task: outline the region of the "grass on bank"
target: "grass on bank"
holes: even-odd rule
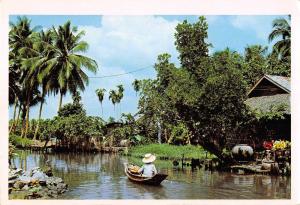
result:
[[[32,141],[32,140],[27,138],[23,138],[19,136],[12,134],[10,135],[9,136],[9,142],[13,144],[15,146],[20,148],[20,147],[24,148],[29,146],[34,143]]]
[[[167,144],[148,144],[146,145],[140,145],[132,147],[130,147],[128,151],[128,155],[135,157],[142,157],[147,153],[151,153],[155,155],[158,159],[181,159],[184,154],[184,159],[189,159],[193,158],[198,159],[205,159],[206,157],[206,151],[200,146],[189,145],[179,146]],[[216,158],[215,155],[211,154],[207,152],[207,159]]]

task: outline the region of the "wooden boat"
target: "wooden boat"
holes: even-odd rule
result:
[[[129,180],[130,180],[137,183],[151,185],[157,186],[160,185],[163,180],[167,178],[167,176],[169,175],[165,174],[158,173],[152,177],[146,177],[136,173],[132,173],[129,169],[127,164],[124,164],[125,168],[125,172]]]

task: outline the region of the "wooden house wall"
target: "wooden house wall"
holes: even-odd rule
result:
[[[252,97],[267,96],[279,94],[283,94],[287,93],[286,91],[275,85],[269,81],[265,79],[263,79],[257,86],[249,95],[248,97],[250,98]]]

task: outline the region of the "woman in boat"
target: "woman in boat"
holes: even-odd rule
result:
[[[149,177],[151,177],[157,174],[157,171],[155,165],[152,163],[155,161],[156,157],[150,153],[146,154],[145,153],[144,159],[143,157],[142,162],[145,164],[137,171],[144,176]]]

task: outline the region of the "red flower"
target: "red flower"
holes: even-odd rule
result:
[[[273,146],[273,143],[270,141],[264,141],[263,143],[263,147],[267,150],[271,150]]]

